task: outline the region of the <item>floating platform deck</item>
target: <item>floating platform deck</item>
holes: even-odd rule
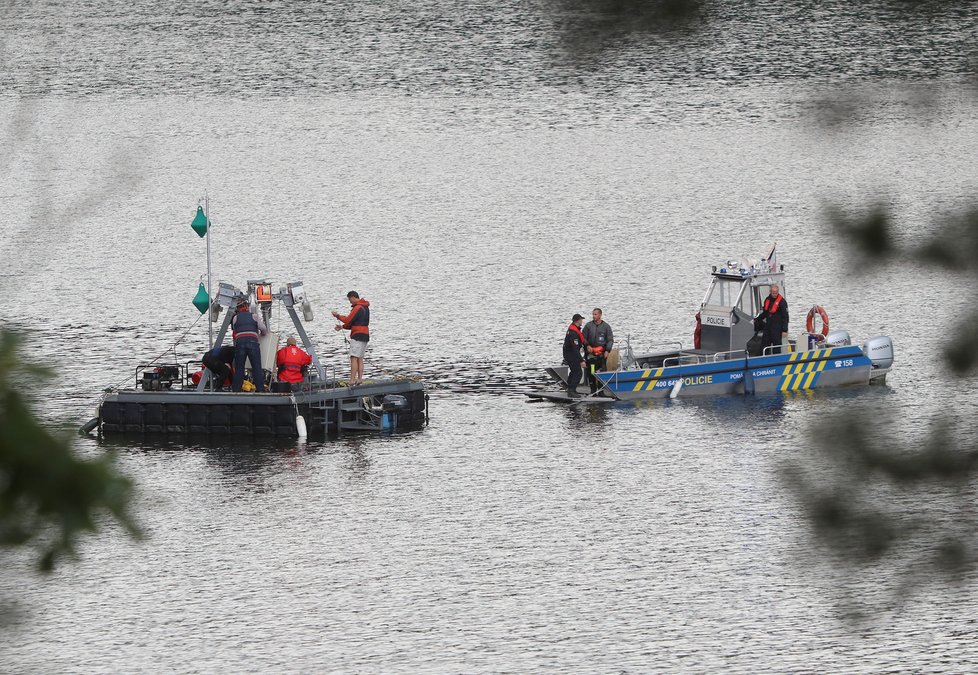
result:
[[[170,390],[148,391],[137,389],[116,390],[105,397],[99,408],[98,426],[102,434],[161,434],[266,436],[299,437],[297,417],[302,416],[309,439],[357,431],[399,431],[419,428],[426,423],[428,398],[423,383],[403,380],[381,380],[350,387],[325,383],[311,385],[300,391],[281,393],[237,393],[220,391]]]

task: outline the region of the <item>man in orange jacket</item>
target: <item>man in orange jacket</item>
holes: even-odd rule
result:
[[[287,345],[279,350],[276,355],[276,361],[279,381],[290,383],[294,385],[303,382],[306,370],[311,361],[311,356],[298,346],[294,336],[287,339]]]
[[[347,315],[341,315],[335,310],[331,312],[334,317],[342,323],[335,326],[336,331],[343,329],[350,330],[350,350],[351,374],[349,382],[350,386],[362,384],[363,380],[363,361],[369,337],[369,321],[370,317],[369,302],[361,298],[356,291],[351,291],[346,295],[351,305],[351,312]]]

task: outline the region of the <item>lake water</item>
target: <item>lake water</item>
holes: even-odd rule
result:
[[[78,441],[83,454],[112,449],[139,487],[133,509],[148,538],[137,543],[112,530],[85,543],[80,560],[38,579],[24,557],[6,555],[0,597],[18,602],[22,620],[0,637],[0,661],[7,672],[962,671],[976,667],[973,585],[925,584],[902,606],[890,603],[908,577],[901,565],[880,565],[851,575],[811,558],[806,520],[778,475],[778,468],[812,455],[812,428],[841,411],[865,407],[878,421],[872,435],[914,444],[938,412],[969,421],[977,408],[973,387],[950,382],[934,352],[974,293],[969,280],[907,265],[867,273],[825,224],[825,206],[893,208],[903,243],[924,238],[936,212],[963,208],[976,190],[978,108],[967,72],[976,14],[966,3],[953,17],[913,20],[849,3],[710,4],[706,28],[689,37],[625,38],[616,50],[574,58],[545,3],[506,2],[485,6],[431,0],[413,3],[203,2],[175,10],[155,3],[7,3],[0,27],[0,135],[0,246],[5,323],[26,331],[30,358],[56,367],[57,378],[35,390],[43,419],[74,428],[94,415],[103,388],[130,380],[136,365],[165,353],[187,362],[205,350],[206,330],[191,302],[205,268],[205,244],[188,228],[200,195],[211,200],[215,276],[242,286],[248,278],[303,279],[318,317],[307,327],[328,364],[345,374],[345,345],[325,319],[352,287],[373,303],[367,376],[420,375],[431,387],[431,424],[420,432],[303,443]],[[765,252],[775,241],[787,270],[793,332],[816,302],[855,337],[892,335],[898,359],[886,387],[774,398],[675,401],[585,408],[527,402],[520,392],[544,382],[540,368],[556,362],[569,315],[601,306],[619,341],[630,335],[634,347],[690,337],[712,264]],[[838,617],[849,605],[880,610],[856,630]],[[948,521],[958,514],[940,502],[906,506]]]

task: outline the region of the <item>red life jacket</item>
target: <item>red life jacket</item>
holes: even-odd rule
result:
[[[198,385],[202,378],[205,371],[204,366],[200,370],[191,374],[191,380],[193,385]],[[230,375],[222,382],[222,386],[229,386],[232,384]]]
[[[350,330],[351,337],[359,335],[365,336],[369,338],[369,302],[364,299],[360,299],[355,302],[349,315],[337,317],[343,324],[343,328]]]
[[[770,296],[767,297],[764,302],[764,311],[771,315],[775,314],[778,310],[782,300],[783,296],[779,294],[776,298],[772,304]]]
[[[302,371],[303,367],[311,364],[311,356],[297,346],[289,345],[277,351],[276,358],[276,362],[278,366],[278,380],[286,382],[295,383],[302,382],[304,378]]]
[[[586,347],[587,343],[581,330],[577,325],[572,322],[569,326],[568,330],[574,331],[580,339],[581,345]]]

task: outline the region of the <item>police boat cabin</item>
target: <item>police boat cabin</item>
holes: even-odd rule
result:
[[[784,265],[777,265],[774,248],[759,263],[741,265],[732,261],[712,270],[709,285],[696,316],[697,322],[691,349],[678,342],[652,347],[641,353],[633,351],[629,340],[617,359],[616,369],[595,373],[601,388],[585,400],[613,399],[624,400],[726,394],[769,394],[884,382],[893,362],[892,338],[878,335],[854,346],[847,330],[829,330],[829,315],[822,306],[812,305],[804,319],[805,329],[793,334],[788,329],[788,307],[790,299],[785,284]],[[566,366],[546,369],[550,375],[566,384]],[[564,395],[538,396],[531,397],[567,400]]]
[[[353,384],[339,379],[335,371],[323,364],[303,325],[314,318],[302,281],[282,285],[276,293],[270,280],[248,280],[246,292],[222,281],[212,303],[205,293],[198,308],[215,324],[226,310],[216,337],[202,359],[170,364],[149,363],[136,366],[134,386],[108,390],[99,407],[98,416],[81,428],[85,434],[95,429],[104,434],[148,433],[200,435],[229,435],[311,437],[354,431],[387,431],[419,428],[427,422],[428,397],[421,382],[393,377]],[[251,361],[246,378],[243,366],[231,377],[227,354],[235,351],[223,344],[231,331],[236,339],[251,338],[256,343],[249,346],[261,368]],[[283,344],[283,333],[270,329],[273,325],[273,307],[279,310],[277,317],[286,321],[287,332],[300,337]],[[235,315],[245,318],[234,322]]]

